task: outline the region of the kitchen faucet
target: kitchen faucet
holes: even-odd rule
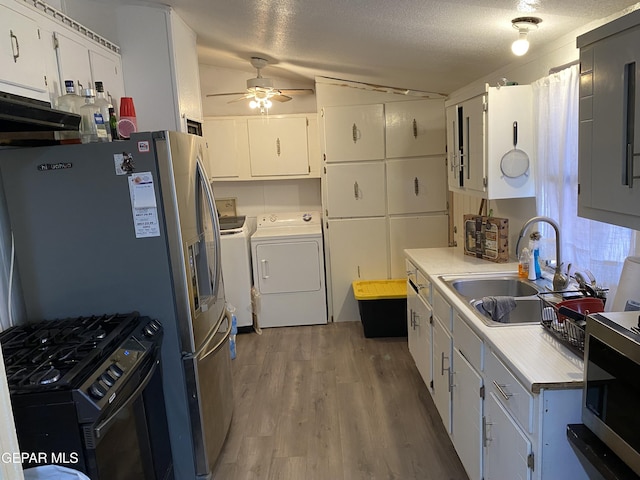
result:
[[[551,218],[543,216],[535,216],[526,221],[521,229],[516,245],[516,258],[519,258],[519,244],[529,226],[534,223],[543,222],[547,223],[552,226],[555,232],[556,250],[556,263],[555,272],[553,278],[553,291],[559,291],[564,289],[568,286],[570,279],[568,273],[568,271],[566,276],[562,274],[560,269],[562,264],[561,262],[560,247],[560,230],[558,224]]]

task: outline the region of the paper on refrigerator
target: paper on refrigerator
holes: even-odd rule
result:
[[[129,186],[133,215],[134,227],[136,238],[144,238],[160,236],[156,197],[154,187],[153,177],[151,172],[143,172],[133,174],[128,177]]]

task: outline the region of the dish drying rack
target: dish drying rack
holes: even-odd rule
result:
[[[584,356],[585,333],[586,322],[585,318],[588,313],[584,314],[568,309],[564,306],[563,312],[571,311],[571,317],[559,312],[558,304],[567,299],[566,295],[570,295],[573,298],[591,298],[584,295],[584,292],[577,290],[576,291],[546,292],[539,292],[537,295],[541,302],[541,325],[563,344],[580,357]]]

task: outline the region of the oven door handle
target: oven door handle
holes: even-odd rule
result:
[[[161,360],[156,359],[153,364],[150,370],[140,384],[124,403],[110,416],[99,424],[95,429],[95,434],[97,439],[101,438],[102,432],[106,430],[108,426],[114,419],[116,417],[135,400],[146,387],[151,380]]]

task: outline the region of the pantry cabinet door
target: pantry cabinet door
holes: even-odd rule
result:
[[[357,219],[329,219],[327,225],[326,236],[330,258],[332,303],[333,311],[333,321],[355,321],[360,320],[357,302],[353,294],[352,282],[359,280],[378,280],[388,278],[387,235],[387,223],[385,218],[359,218]]]
[[[386,177],[388,206],[389,215],[445,211],[447,198],[446,175],[446,162],[444,157],[419,157],[387,161]]]
[[[391,271],[392,278],[403,278],[406,274],[404,249],[439,247],[448,247],[448,215],[424,215],[414,216],[390,217],[389,224]]]
[[[306,117],[295,117],[293,118],[253,118],[248,120],[251,172],[251,176],[266,176],[309,175],[307,128]]]
[[[0,45],[0,85],[3,85],[1,89],[16,92],[14,93],[49,101],[47,86],[45,82],[46,70],[46,49],[51,45],[42,39],[38,24],[33,20],[10,8],[0,5],[0,34],[1,38]],[[20,87],[26,89],[26,93],[19,91]]]
[[[325,151],[327,163],[340,162],[374,160],[385,158],[385,139],[384,130],[385,126],[384,111],[384,106],[380,104],[374,105],[338,106],[324,108],[323,112],[325,136]]]
[[[385,104],[386,142],[386,158],[398,158],[431,155],[441,155],[445,153],[446,144],[444,99],[425,99],[421,100],[395,102]]]
[[[326,166],[326,183],[327,195],[326,208],[328,216],[334,218],[378,216],[385,216],[385,167],[383,162],[362,162],[364,163],[332,164]]]

